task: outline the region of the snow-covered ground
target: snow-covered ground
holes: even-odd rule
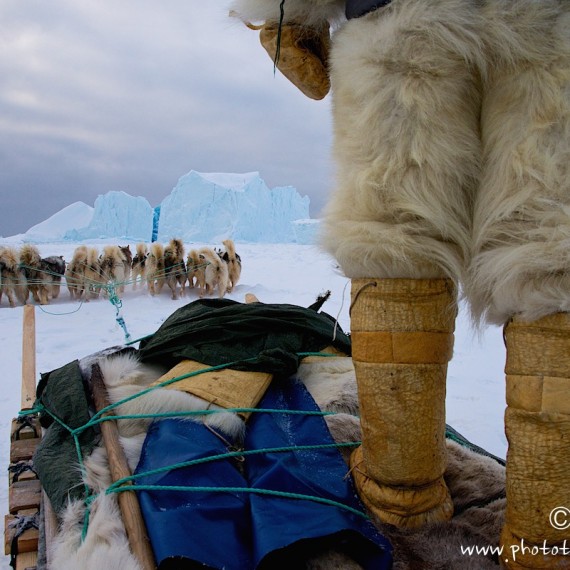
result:
[[[507,446],[503,428],[504,398],[504,348],[501,328],[489,327],[478,336],[471,327],[463,306],[457,322],[454,357],[449,366],[447,390],[447,423],[474,443],[504,458]],[[308,306],[323,292],[330,290],[333,294],[321,309],[335,317],[345,332],[350,331],[349,312],[350,282],[338,272],[332,259],[313,246],[286,244],[238,244],[236,248],[242,259],[243,269],[240,282],[229,298],[243,302],[246,293],[254,293],[262,302],[287,303]],[[60,297],[47,306],[36,307],[36,360],[37,376],[104,348],[125,343],[125,333],[116,320],[116,308],[107,300],[101,299],[82,304],[71,300],[66,288],[62,287]],[[8,466],[10,423],[19,411],[20,403],[23,307],[9,308],[4,297],[0,305],[0,336],[3,388],[0,392],[0,448],[6,470]],[[133,290],[130,284],[123,295],[121,312],[132,339],[138,339],[154,332],[173,311],[198,297],[193,291],[183,298],[172,301],[166,286],[159,296],[151,297],[146,290]],[[65,241],[39,244],[41,256],[62,255],[69,262],[76,244]],[[0,478],[0,513],[8,513],[8,476]],[[22,242],[14,238],[0,239],[0,245],[20,246]],[[9,569],[9,558],[4,556],[0,569]],[[107,243],[126,245],[126,241],[108,239]],[[222,246],[215,244],[186,244],[187,249],[203,245]],[[90,243],[102,249],[102,241]]]

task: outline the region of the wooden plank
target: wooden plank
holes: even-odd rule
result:
[[[32,409],[35,400],[36,388],[36,355],[35,322],[35,309],[34,305],[25,305],[23,309],[23,328],[22,351],[22,380],[21,409],[24,410]]]
[[[58,530],[58,522],[50,500],[46,493],[42,489],[42,506],[45,542],[46,546],[46,552],[45,552],[47,568],[50,568],[51,564],[50,555],[50,548],[48,547],[52,542],[56,535]]]
[[[19,440],[11,442],[10,449],[10,463],[16,463],[23,460],[27,460],[31,459],[40,440],[40,438],[36,438],[30,439]]]
[[[134,491],[118,492],[118,501],[131,550],[141,566],[142,570],[155,570],[156,565],[137,497]],[[100,424],[104,444],[107,452],[110,471],[113,482],[131,475],[125,455],[119,441],[118,429],[115,421],[106,421]],[[92,367],[91,381],[94,403],[98,412],[110,404],[101,372],[98,365]],[[115,415],[108,412],[108,416]]]
[[[24,531],[17,539],[18,553],[37,552],[38,547],[39,533],[38,529],[31,528]],[[5,515],[5,530],[4,534],[5,554],[10,556],[12,540],[15,534],[15,529],[10,527],[9,525],[17,521],[17,515]]]
[[[40,481],[36,479],[34,480],[24,480],[13,483],[9,488],[9,511],[11,514],[15,514],[23,510],[32,508],[39,509],[41,498],[41,488]]]
[[[15,570],[36,570],[38,556],[37,552],[28,552],[20,554],[16,557],[16,566]]]

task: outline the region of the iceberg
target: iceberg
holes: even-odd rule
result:
[[[169,196],[163,200],[160,206],[160,218],[157,237],[158,241],[166,242],[175,236],[189,242],[218,242],[229,237],[238,242],[295,243],[296,237],[293,221],[309,217],[309,198],[301,196],[293,186],[269,188],[257,172],[237,174],[219,173],[200,173],[193,170],[181,177]]]
[[[122,191],[111,191],[98,197],[95,202],[93,215],[89,224],[85,227],[79,226],[79,229],[72,229],[65,234],[65,238],[76,241],[97,238],[117,238],[139,240],[150,242],[153,234],[153,224],[154,210],[146,199],[142,197],[134,197]]]
[[[42,222],[29,228],[25,234],[26,241],[35,242],[42,242],[57,241],[65,239],[66,234],[78,226],[80,227],[88,225],[93,218],[94,208],[80,201],[77,201],[67,206]]]

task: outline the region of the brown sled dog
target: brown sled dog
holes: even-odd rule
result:
[[[227,239],[222,242],[226,250],[223,254],[222,257],[228,266],[228,286],[227,293],[231,292],[234,288],[239,280],[241,273],[241,258],[236,252],[234,243],[231,239]]]
[[[65,272],[65,277],[68,290],[72,299],[81,299],[86,288],[85,275],[85,270],[87,265],[88,249],[84,244],[75,248],[70,263],[69,263]]]
[[[102,289],[106,282],[106,280],[102,273],[99,258],[99,252],[97,248],[93,247],[89,247],[87,250],[87,255],[86,264],[84,270],[85,293],[86,301],[87,301],[91,298],[98,298]]]
[[[186,266],[188,283],[189,288],[197,287],[201,292],[205,287],[205,272],[206,262],[200,258],[199,252],[195,249],[192,249],[188,254]]]
[[[172,238],[164,250],[164,259],[165,281],[171,291],[173,300],[178,299],[177,286],[180,285],[181,291],[180,295],[184,295],[186,278],[186,270],[184,260],[184,248],[182,240],[177,238]]]
[[[156,242],[151,245],[149,254],[146,261],[146,275],[149,291],[151,295],[155,295],[161,291],[165,281],[164,252],[164,248],[161,243]]]
[[[228,288],[228,268],[227,264],[220,256],[220,255],[210,248],[202,248],[199,253],[200,258],[203,263],[207,263],[205,270],[205,288],[200,291],[200,298],[205,294],[211,295],[217,287],[219,298],[224,296]]]
[[[3,294],[6,294],[10,307],[16,307],[16,300],[25,305],[29,293],[25,276],[19,265],[19,256],[17,251],[13,248],[0,246],[0,302]]]
[[[143,287],[146,279],[146,262],[148,255],[148,249],[146,243],[141,242],[136,244],[136,252],[132,262],[132,272],[133,290],[136,290],[139,278]]]
[[[99,264],[102,277],[105,282],[113,284],[116,288],[117,293],[123,293],[125,288],[127,259],[124,253],[119,246],[113,245],[108,245],[104,247],[103,252],[99,259]]]
[[[29,293],[31,293],[35,302],[46,306],[49,302],[49,296],[53,279],[47,265],[42,262],[42,258],[37,247],[31,244],[24,244],[20,250],[20,264],[26,279]]]

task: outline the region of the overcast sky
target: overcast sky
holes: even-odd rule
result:
[[[134,196],[145,196],[153,207],[169,194],[181,176],[193,169],[200,172],[258,172],[270,187],[291,185],[311,199],[311,217],[317,217],[330,190],[333,174],[330,155],[332,133],[329,96],[321,101],[310,100],[273,68],[271,60],[259,43],[258,34],[228,16],[228,0],[42,0],[1,0],[0,5],[0,189],[2,201],[0,237],[23,232],[68,205],[79,200],[92,206],[97,196],[112,190],[122,190]]]

